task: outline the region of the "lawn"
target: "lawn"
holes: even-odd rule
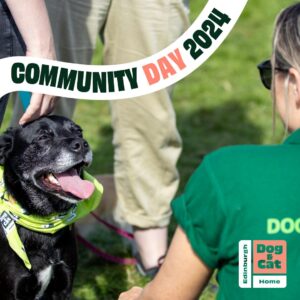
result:
[[[287,0],[273,1],[249,0],[248,4],[240,19],[227,39],[208,61],[192,74],[176,85],[173,102],[177,113],[177,124],[183,139],[184,148],[178,165],[181,176],[180,192],[191,174],[206,153],[225,145],[236,144],[266,144],[282,142],[283,132],[279,121],[273,138],[272,131],[272,104],[270,95],[260,82],[256,66],[260,62],[270,56],[271,50],[272,30],[276,14],[284,7],[295,2]],[[74,289],[74,299],[87,300],[107,300],[116,299],[118,294],[134,285],[142,285],[147,282],[137,274],[134,267],[125,267],[108,263],[96,257],[87,250],[80,247],[79,252],[80,262]],[[94,151],[94,161],[90,170],[92,174],[113,173],[113,155],[111,122],[108,103],[100,101],[80,101],[77,107],[74,120],[83,127],[86,137]],[[130,251],[125,247],[118,237],[114,237],[111,233],[99,226],[98,234],[93,237],[93,242],[112,253],[118,255],[130,255]],[[205,1],[191,0],[191,19],[194,19],[205,5]],[[208,300],[215,298],[216,284],[210,284],[202,299]],[[97,64],[101,63],[100,45],[93,61]],[[7,112],[3,128],[8,125],[11,114],[11,106]],[[172,222],[171,233],[175,227],[176,223]]]

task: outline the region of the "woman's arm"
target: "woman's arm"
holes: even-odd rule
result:
[[[184,232],[181,228],[178,228],[175,234],[166,258],[159,272],[152,282],[149,283],[144,289],[138,288],[134,288],[127,292],[121,294],[118,300],[191,300],[198,299],[199,294],[202,292],[212,274],[212,270],[205,265],[194,252]]]
[[[55,54],[53,42],[53,37],[47,11],[45,4],[43,0],[29,0],[25,1],[15,0],[5,0],[15,21],[22,36],[27,48],[26,56],[34,56],[51,59],[55,59]]]
[[[53,37],[47,11],[44,0],[29,0],[25,1],[15,0],[5,0],[8,6],[21,34],[26,45],[27,50],[25,55],[35,57],[50,59],[56,59]],[[51,112],[54,108],[55,100],[53,96],[38,94],[33,94],[31,98],[30,104],[20,121],[21,124],[28,122]]]

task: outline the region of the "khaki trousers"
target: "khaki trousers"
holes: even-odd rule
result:
[[[167,226],[171,216],[170,202],[177,191],[179,180],[176,164],[181,151],[181,140],[176,127],[176,119],[171,100],[172,88],[149,95],[128,100],[112,101],[110,103],[114,133],[113,139],[114,151],[114,170],[117,195],[117,207],[114,215],[118,221],[125,222],[141,228],[160,227]],[[138,60],[157,52],[170,44],[185,31],[189,24],[187,10],[182,0],[47,0],[47,4],[53,29],[57,52],[58,60],[75,63],[90,64],[96,45],[97,36],[101,35],[104,42],[103,64],[118,64]],[[75,99],[62,99],[59,104],[56,114],[72,117],[75,106]]]

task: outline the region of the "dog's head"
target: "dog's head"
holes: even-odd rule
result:
[[[4,166],[4,176],[6,187],[11,194],[17,199],[23,207],[33,213],[44,215],[57,211],[63,211],[78,201],[89,197],[93,191],[93,185],[89,182],[81,179],[83,167],[89,165],[92,160],[92,153],[88,144],[83,138],[81,128],[69,119],[63,117],[53,116],[43,117],[22,127],[12,128],[8,129],[0,138],[0,164]]]

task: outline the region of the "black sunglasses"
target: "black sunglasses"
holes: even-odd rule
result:
[[[259,70],[261,80],[263,84],[266,88],[270,90],[272,85],[272,69],[271,60],[266,60],[264,61],[258,65],[257,66]],[[276,66],[275,70],[278,71],[284,72],[288,72],[289,68],[288,67],[284,68],[277,68]]]

